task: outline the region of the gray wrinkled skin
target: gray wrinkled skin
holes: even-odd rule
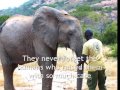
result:
[[[70,48],[74,51],[75,51],[77,56],[80,56],[81,54],[83,41],[82,34],[79,21],[75,18],[71,16],[65,11],[61,11],[48,7],[44,6],[39,9],[36,12],[34,16],[27,16],[19,15],[13,16],[7,20],[5,21],[4,25],[1,26],[0,39],[0,57],[3,69],[4,77],[4,90],[16,90],[14,89],[13,80],[13,73],[18,64],[24,64],[29,62],[25,61],[24,62],[22,55],[27,55],[31,57],[40,57],[38,58],[45,57],[56,57],[57,53],[58,44],[61,44],[66,47]],[[48,66],[52,65],[52,64],[56,66],[56,61],[44,61],[44,62],[39,59],[38,64],[43,66],[43,70],[41,70],[41,74],[43,74],[42,83],[42,90],[51,90],[52,86],[52,78],[45,78],[46,74],[53,74],[54,72],[54,70],[48,70],[44,67],[47,66],[48,64]]]

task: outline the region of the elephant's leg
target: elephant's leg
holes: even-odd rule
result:
[[[39,70],[41,70],[42,77],[43,75],[42,80],[42,90],[52,90],[52,82],[53,78],[52,75],[54,74],[54,64],[56,67],[56,63],[51,61],[51,60],[46,61],[42,60],[42,56],[43,57],[45,58],[46,57],[55,57],[56,55],[57,50],[55,50],[55,51],[51,49],[47,46],[43,44],[43,47],[42,44],[41,42],[41,46],[41,47],[38,47],[38,45],[40,46],[39,44],[37,45],[38,44],[35,44],[36,50],[35,48],[36,56],[41,58],[41,60],[38,61],[38,65],[43,67],[44,68]],[[51,67],[49,66],[53,66],[53,68],[50,69],[46,67]],[[40,48],[44,48],[44,52],[42,49]]]
[[[13,72],[14,70],[17,66],[17,64],[13,64],[10,59],[8,55],[6,54],[8,53],[5,53],[4,49],[0,47],[0,57],[2,65],[4,77],[4,90],[15,90],[13,84]],[[1,46],[1,45],[0,44],[0,46]]]
[[[13,80],[13,73],[15,69],[17,66],[17,64],[2,64],[4,77],[4,90],[16,90],[14,89]]]
[[[45,61],[47,62],[42,62],[42,64],[40,64],[44,67],[43,68],[41,71],[42,77],[43,75],[42,80],[42,90],[52,90],[52,82],[53,78],[54,70],[53,68],[50,69],[46,68],[52,65],[52,62]]]

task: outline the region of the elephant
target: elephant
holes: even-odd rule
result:
[[[70,15],[67,11],[61,10],[46,6],[43,6],[36,10],[35,14],[31,16],[17,15],[12,16],[5,21],[1,27],[0,34],[0,57],[2,65],[4,78],[4,90],[15,90],[13,82],[13,74],[14,70],[19,66],[17,65],[24,65],[22,64],[33,62],[31,61],[26,61],[23,59],[23,55],[27,55],[31,57],[38,57],[40,58],[37,62],[39,66],[43,66],[43,70],[40,70],[41,74],[43,74],[42,83],[42,90],[52,90],[52,82],[53,78],[45,78],[46,74],[54,74],[55,69],[53,69],[49,70],[44,67],[47,66],[54,65],[55,67],[57,61],[51,60],[46,61],[42,61],[41,57],[57,57],[57,50],[59,45],[61,45],[74,51],[77,57],[81,57],[83,42],[83,38],[82,31],[80,23],[78,19]]]

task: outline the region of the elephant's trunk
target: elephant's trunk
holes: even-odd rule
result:
[[[82,64],[82,69],[80,71],[79,68],[77,69],[77,76],[78,76],[78,78],[77,78],[77,90],[82,90],[82,82],[83,82],[83,78],[79,78],[79,76],[81,76],[81,74],[83,74],[83,71],[84,71],[84,64]],[[77,44],[77,47],[75,52],[77,57],[80,57],[81,58],[82,54],[83,41],[80,41],[80,43],[79,44]],[[80,45],[78,46],[78,45]]]
[[[77,69],[77,77],[78,75],[77,80],[77,90],[82,90],[82,85],[83,79],[78,77],[81,76],[83,74],[84,68],[84,64],[82,64],[82,69],[81,70]],[[81,53],[80,52],[76,52],[76,56],[79,57],[81,57]]]

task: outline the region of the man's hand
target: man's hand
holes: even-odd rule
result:
[[[78,59],[78,66],[79,66],[85,63],[88,64],[86,63],[87,57],[87,55],[82,55],[80,59],[79,61]]]

